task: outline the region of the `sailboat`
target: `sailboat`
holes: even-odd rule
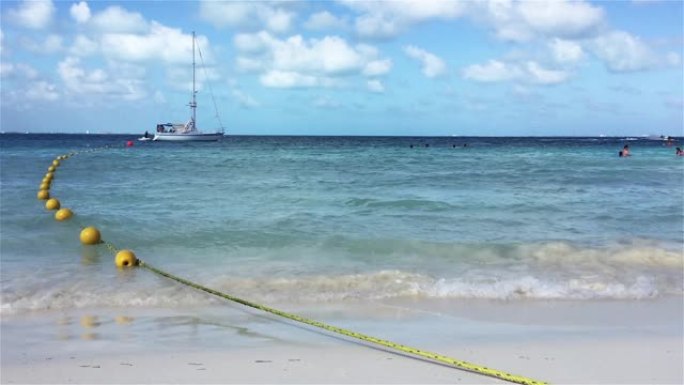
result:
[[[214,133],[203,133],[198,130],[196,124],[196,110],[197,106],[196,97],[197,92],[196,87],[195,74],[196,70],[195,51],[195,42],[196,40],[195,33],[193,30],[192,39],[192,70],[192,99],[188,105],[191,110],[191,115],[189,120],[185,123],[160,123],[156,125],[155,135],[151,137],[147,132],[139,140],[143,141],[148,140],[159,141],[217,141],[223,138],[224,134],[223,129]]]

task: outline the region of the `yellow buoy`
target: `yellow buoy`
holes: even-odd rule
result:
[[[49,165],[48,172],[53,172],[57,169],[56,168],[54,165],[51,165],[50,167]]]
[[[54,198],[51,198],[47,200],[45,205],[46,209],[51,210],[58,210],[60,207],[60,203],[58,199]]]
[[[49,190],[50,186],[50,183],[48,182],[42,182],[39,188],[39,190]]]
[[[55,212],[55,219],[58,221],[63,221],[68,219],[72,217],[73,213],[70,209],[66,208],[61,208]]]
[[[53,172],[49,172],[45,175],[44,179],[52,180],[54,176],[54,173]]]
[[[37,198],[41,200],[47,200],[49,197],[49,192],[46,190],[41,190],[43,189],[39,190],[37,194]]]
[[[117,252],[115,259],[115,265],[120,268],[131,267],[137,265],[138,261],[135,255],[132,251],[124,249]]]
[[[53,160],[52,165],[56,167],[57,167],[61,164],[60,163],[58,159],[60,158]]]
[[[82,230],[80,234],[80,238],[81,242],[85,245],[94,245],[100,243],[101,239],[100,233],[98,229],[94,227],[87,227]]]

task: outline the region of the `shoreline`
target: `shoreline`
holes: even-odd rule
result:
[[[428,362],[236,306],[229,305],[194,309],[117,309],[83,310],[2,317],[2,383],[504,383],[499,380]],[[297,309],[298,313],[335,325],[498,370],[553,383],[682,383],[682,311],[681,296],[643,301],[432,301],[328,306],[324,309]]]

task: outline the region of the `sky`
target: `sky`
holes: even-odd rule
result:
[[[222,126],[228,135],[552,136],[599,136],[684,135],[683,1],[640,0],[636,1],[476,1],[248,1],[1,1],[0,8],[0,132],[135,133],[153,132],[158,122],[187,122],[192,88],[192,32],[197,35],[197,127],[210,133]]]

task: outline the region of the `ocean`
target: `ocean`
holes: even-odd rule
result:
[[[512,301],[559,300],[640,300],[683,295],[684,202],[684,157],[674,156],[674,146],[640,138],[360,137],[227,137],[221,143],[139,143],[125,148],[129,135],[73,135],[1,134],[1,241],[2,315],[95,309],[220,307],[221,301],[142,271],[121,271],[115,268],[112,254],[103,246],[82,246],[77,238],[82,227],[97,226],[105,240],[120,248],[132,249],[140,259],[169,272],[222,291],[257,302],[284,307],[354,304],[390,300],[482,299]],[[35,195],[41,180],[54,157],[74,151],[79,154],[61,162],[50,192],[75,213],[73,220],[58,223]],[[625,143],[631,147],[632,157],[620,159],[617,154]]]

